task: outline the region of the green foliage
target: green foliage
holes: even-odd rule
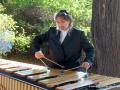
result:
[[[28,36],[23,35],[25,34],[18,34],[20,35],[16,36],[15,41],[15,45],[14,50],[15,48],[16,53],[20,53],[24,54],[24,53],[28,52],[28,50],[30,46],[30,37]]]
[[[90,24],[89,22],[91,21],[92,9],[92,0],[43,0],[43,4],[45,8],[46,6],[47,10],[48,8],[51,13],[52,11],[52,14],[57,11],[61,9],[65,9],[69,11],[67,12],[70,12],[70,15],[71,13],[75,21],[75,26],[79,27],[80,28],[84,27],[84,28],[89,26],[90,28]]]
[[[14,44],[15,40],[15,35],[14,31],[16,28],[16,21],[14,21],[13,17],[9,15],[1,13],[0,14],[0,54],[3,55],[7,55],[8,52],[11,52],[11,50]],[[3,10],[2,8],[1,10]]]
[[[16,20],[15,22],[13,18],[12,17],[12,16],[6,14],[2,14],[1,12],[0,17],[0,33],[3,34],[4,32],[4,37],[5,38],[1,37],[2,38],[6,41],[14,42],[15,35],[13,34],[9,35],[11,34],[7,32],[12,31],[14,32],[14,30],[15,30],[17,26],[16,25]]]
[[[17,22],[14,20],[12,15],[10,15],[4,14],[3,11],[0,15],[0,33],[1,33],[0,35],[2,36],[1,34],[4,34],[3,36],[4,36],[5,37],[1,37],[0,38],[3,38],[1,39],[7,42],[14,43],[14,46],[13,51],[18,52],[16,53],[20,52],[18,53],[23,53],[27,52],[30,44],[30,37],[26,36],[25,35],[24,28],[20,27],[21,26],[16,26]],[[14,35],[7,33],[9,31],[13,31],[14,33]],[[5,46],[7,46],[11,45],[8,43],[9,44]],[[1,11],[4,9],[0,9]],[[21,31],[22,32],[19,31],[20,29]],[[4,8],[3,6],[2,8]],[[5,42],[4,43],[5,45]]]
[[[0,14],[0,31],[13,30],[15,30],[16,26],[15,27],[16,22],[13,20],[12,16],[10,16],[6,14]]]
[[[5,8],[0,2],[0,12],[2,12],[6,9]]]
[[[79,28],[83,28],[82,29],[89,26],[90,27],[91,18],[92,12],[92,0],[21,0],[23,1],[19,0],[13,0],[15,1],[9,0],[9,3],[13,4],[19,7],[29,6],[32,5],[37,6],[41,6],[48,12],[44,13],[44,16],[53,16],[54,13],[61,9],[65,9],[69,11],[67,12],[70,12],[70,15],[71,13],[75,21],[75,26]]]

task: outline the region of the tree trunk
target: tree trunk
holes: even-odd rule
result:
[[[120,77],[120,0],[93,0],[93,11],[92,22],[92,26],[91,30],[93,38],[93,42],[95,46],[96,56],[95,61],[96,59],[97,69],[97,73],[105,75],[112,76]]]

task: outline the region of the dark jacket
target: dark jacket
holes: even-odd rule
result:
[[[60,64],[65,66],[66,68],[70,68],[75,67],[80,65],[80,61],[81,53],[82,49],[85,53],[86,55],[85,61],[89,62],[91,66],[93,64],[94,58],[94,49],[93,47],[89,42],[84,34],[84,32],[76,29],[74,28],[73,28],[69,31],[62,44],[60,42],[57,36],[57,32],[56,27],[51,27],[47,32],[41,35],[36,36],[34,40],[33,41],[32,48],[32,52],[34,53],[40,50],[41,46],[43,43],[44,42],[48,42],[49,52],[50,50],[49,56],[50,55],[52,56],[50,57],[54,58],[54,60]],[[51,55],[50,53],[53,53]]]

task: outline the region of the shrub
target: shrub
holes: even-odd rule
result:
[[[16,53],[23,54],[27,53],[29,49],[30,45],[30,37],[28,36],[23,35],[25,34],[18,34],[20,35],[16,36],[15,40],[15,44],[14,49]]]
[[[14,44],[15,36],[14,29],[15,31],[16,25],[15,26],[16,22],[12,19],[12,16],[9,16],[5,14],[0,14],[0,54],[5,55],[6,55],[7,52],[11,52],[11,50]]]
[[[0,14],[0,31],[3,31],[10,30],[8,31],[15,30],[16,26],[15,25],[16,23],[12,17],[12,16],[5,14]]]

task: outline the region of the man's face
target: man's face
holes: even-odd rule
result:
[[[63,17],[57,17],[55,21],[56,25],[59,30],[68,30],[70,23],[70,22],[63,19]]]

